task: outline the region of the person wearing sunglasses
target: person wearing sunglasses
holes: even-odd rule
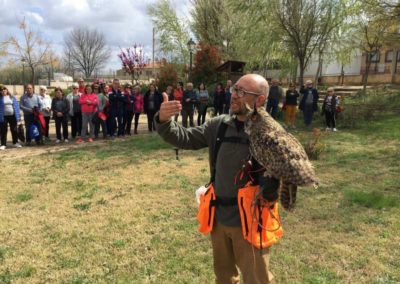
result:
[[[245,161],[249,162],[250,154],[248,136],[244,130],[244,124],[247,120],[248,106],[263,107],[268,96],[268,83],[262,76],[255,74],[248,74],[241,77],[233,87],[231,95],[230,114],[223,114],[213,118],[198,126],[186,128],[173,121],[172,117],[183,108],[179,101],[168,101],[167,93],[162,95],[164,100],[155,118],[156,128],[159,135],[167,142],[178,148],[195,150],[205,148],[209,149],[210,178],[209,189],[213,188],[217,200],[213,209],[210,201],[209,209],[214,210],[215,214],[210,216],[208,224],[210,224],[211,242],[214,260],[214,270],[217,283],[240,283],[240,272],[245,283],[274,283],[274,278],[269,269],[269,247],[277,241],[281,235],[275,234],[271,228],[270,235],[274,235],[274,239],[265,247],[258,249],[256,245],[245,239],[244,232],[245,225],[243,225],[238,201],[239,189],[246,187],[250,181],[260,189],[262,198],[270,204],[275,204],[278,197],[279,180],[263,177],[261,167],[255,162],[247,165],[250,169],[237,180]],[[210,211],[200,209],[198,213]],[[270,216],[268,211],[262,211]]]

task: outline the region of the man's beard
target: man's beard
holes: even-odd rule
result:
[[[239,109],[235,111],[232,110],[232,108],[230,108],[232,114],[239,115],[245,115],[247,114],[247,110],[245,106],[243,105],[238,105],[239,107]]]

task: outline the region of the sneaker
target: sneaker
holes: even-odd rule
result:
[[[59,140],[58,138],[55,142],[56,144],[57,142],[57,144],[61,142],[60,138]]]
[[[64,139],[64,143],[69,143],[69,140],[68,139]]]
[[[17,142],[18,143],[16,143],[12,145],[16,148],[20,148],[23,146],[21,144]]]
[[[2,145],[1,147],[0,145],[0,150],[5,150],[6,148],[6,146]]]
[[[27,141],[25,144],[25,146],[31,146],[31,141]]]
[[[335,128],[331,129],[335,132],[338,130]]]
[[[48,137],[45,137],[45,141],[50,142],[52,140]]]
[[[93,140],[94,139],[90,138],[89,137],[88,142],[92,143],[90,142],[93,142]]]
[[[82,138],[79,138],[76,142],[76,144],[80,144],[84,142]]]
[[[325,130],[327,131],[329,131],[332,130],[328,127],[327,126]]]

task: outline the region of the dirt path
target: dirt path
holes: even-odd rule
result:
[[[55,133],[55,127],[54,123],[50,123],[50,137],[51,141],[47,142],[43,145],[37,146],[33,141],[32,144],[34,146],[26,146],[21,142],[22,148],[14,148],[12,145],[10,131],[8,134],[7,149],[3,151],[0,151],[0,161],[4,161],[18,159],[26,157],[30,157],[45,154],[55,153],[63,151],[96,145],[106,144],[110,141],[124,141],[128,139],[134,139],[135,136],[145,135],[149,135],[147,128],[147,120],[142,121],[141,119],[138,128],[139,135],[126,136],[122,138],[109,139],[103,140],[105,139],[100,138],[92,143],[83,143],[79,145],[75,144],[76,140],[70,140],[69,143],[64,143],[62,142],[58,144],[55,143],[56,138]]]

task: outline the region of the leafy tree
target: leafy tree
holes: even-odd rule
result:
[[[368,78],[373,57],[379,53],[382,47],[390,41],[390,32],[393,27],[399,25],[392,20],[388,20],[381,9],[384,9],[378,5],[371,5],[371,1],[367,5],[362,1],[358,1],[356,2],[358,13],[353,16],[353,34],[352,38],[353,46],[362,51],[365,55],[365,68],[363,76],[363,92],[365,93],[368,82]]]
[[[82,27],[74,28],[74,29],[64,36],[64,58],[68,57],[63,61],[67,60],[73,66],[74,70],[80,70],[86,77],[90,77],[94,71],[102,68],[109,58],[110,54],[109,48],[107,48],[105,35],[101,32]]]
[[[191,0],[193,7],[191,13],[193,21],[191,25],[192,30],[197,36],[200,41],[206,44],[217,47],[223,58],[235,57],[235,48],[234,46],[236,31],[239,27],[237,20],[234,16],[227,0]]]
[[[172,63],[168,63],[164,60],[163,64],[160,70],[159,78],[158,83],[159,90],[163,92],[167,89],[165,88],[170,85],[175,87],[178,81],[178,72],[179,68],[176,64]]]
[[[220,54],[218,50],[215,46],[210,45],[200,42],[199,45],[199,49],[195,56],[193,74],[193,82],[197,84],[201,82],[205,82],[208,83],[212,82],[216,82],[217,78],[217,74],[216,69],[220,64],[221,58]]]
[[[158,46],[159,51],[163,57],[169,58],[171,62],[182,64],[187,64],[189,60],[189,52],[187,46],[190,36],[188,27],[182,19],[179,19],[169,0],[158,0],[156,3],[152,4],[147,7],[147,13],[151,18],[154,26],[159,48]]]

